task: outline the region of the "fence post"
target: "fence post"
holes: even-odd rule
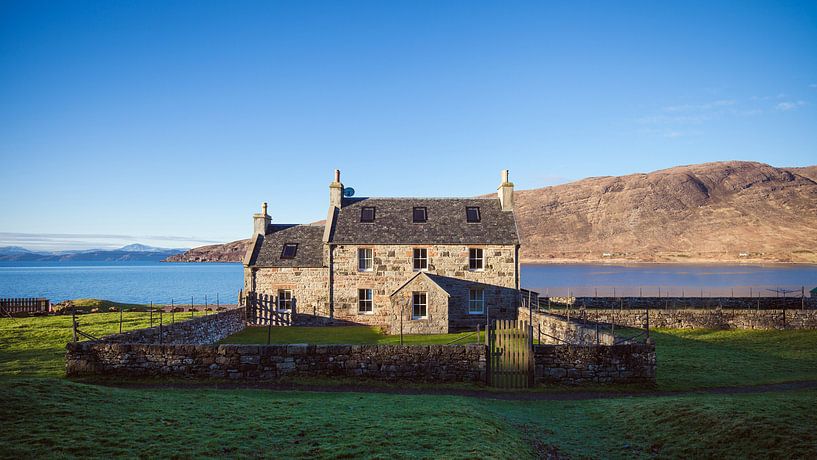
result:
[[[153,303],[151,300],[149,309],[150,309],[149,315],[150,319],[150,327],[153,327]]]
[[[267,300],[266,304],[267,312],[267,324],[268,328],[267,341],[267,345],[270,345],[271,337],[272,318],[271,315],[271,306],[269,302],[269,297],[265,296],[266,300]]]
[[[160,308],[159,313],[160,322],[159,329],[159,343],[162,344],[163,342],[163,319],[162,312],[163,312]]]
[[[123,315],[123,306],[120,306],[119,313],[120,311],[119,320],[119,332],[121,335],[122,331]]]
[[[73,339],[74,344],[78,341],[77,326],[76,313],[75,308],[72,308],[72,323]]]
[[[194,316],[193,303],[193,296],[191,296],[190,308],[191,314],[191,318],[195,317]]]

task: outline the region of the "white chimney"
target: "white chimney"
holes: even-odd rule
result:
[[[502,171],[501,177],[502,182],[498,188],[498,195],[501,205],[502,211],[513,211],[514,205],[513,196],[514,186],[512,182],[510,182],[508,177],[509,173],[507,169]]]
[[[336,169],[334,175],[334,181],[329,185],[330,193],[330,207],[335,207],[339,209],[342,207],[343,185],[340,181],[340,171]]]
[[[257,213],[253,215],[253,224],[254,230],[253,236],[258,235],[265,235],[267,228],[271,222],[271,218],[267,212],[267,203],[263,201],[262,205],[262,209],[261,213]]]

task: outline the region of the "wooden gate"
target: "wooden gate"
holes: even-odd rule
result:
[[[531,327],[527,321],[505,320],[495,320],[489,328],[486,337],[489,352],[488,375],[490,385],[501,388],[525,388],[532,385],[534,368],[533,361],[532,338]]]

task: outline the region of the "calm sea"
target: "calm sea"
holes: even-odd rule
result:
[[[65,264],[57,262],[25,263],[2,262],[0,266],[0,297],[45,297],[53,301],[89,297],[132,303],[168,303],[172,300],[178,303],[189,303],[192,295],[195,304],[210,303],[235,303],[242,284],[242,265],[232,263],[116,263],[94,262]],[[755,295],[773,296],[785,291],[790,295],[799,295],[803,286],[807,292],[817,285],[817,265],[679,265],[657,264],[614,265],[576,264],[572,265],[524,265],[522,271],[522,286],[550,295],[653,295],[711,295]]]

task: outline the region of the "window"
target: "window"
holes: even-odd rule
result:
[[[365,206],[361,208],[361,215],[360,222],[369,223],[374,222],[375,218],[375,207],[369,207]]]
[[[427,221],[427,207],[413,207],[413,223],[423,223]]]
[[[297,252],[298,243],[286,243],[283,247],[281,255],[281,259],[293,259]]]
[[[483,270],[484,267],[483,250],[482,248],[469,248],[469,270]]]
[[[358,248],[358,267],[359,271],[373,271],[373,248]]]
[[[415,271],[427,270],[428,266],[427,249],[423,248],[413,248],[413,267]]]
[[[412,292],[412,315],[413,319],[420,319],[427,318],[427,294],[424,292]]]
[[[468,206],[470,207],[466,207],[466,217],[468,223],[477,223],[481,222],[480,207],[472,207]]]
[[[469,288],[468,311],[469,314],[480,314],[484,313],[484,289],[480,288]]]
[[[358,313],[372,313],[373,311],[372,289],[359,289],[358,302]]]
[[[292,307],[292,290],[288,289],[278,289],[278,302],[277,309],[283,311],[290,311]]]

